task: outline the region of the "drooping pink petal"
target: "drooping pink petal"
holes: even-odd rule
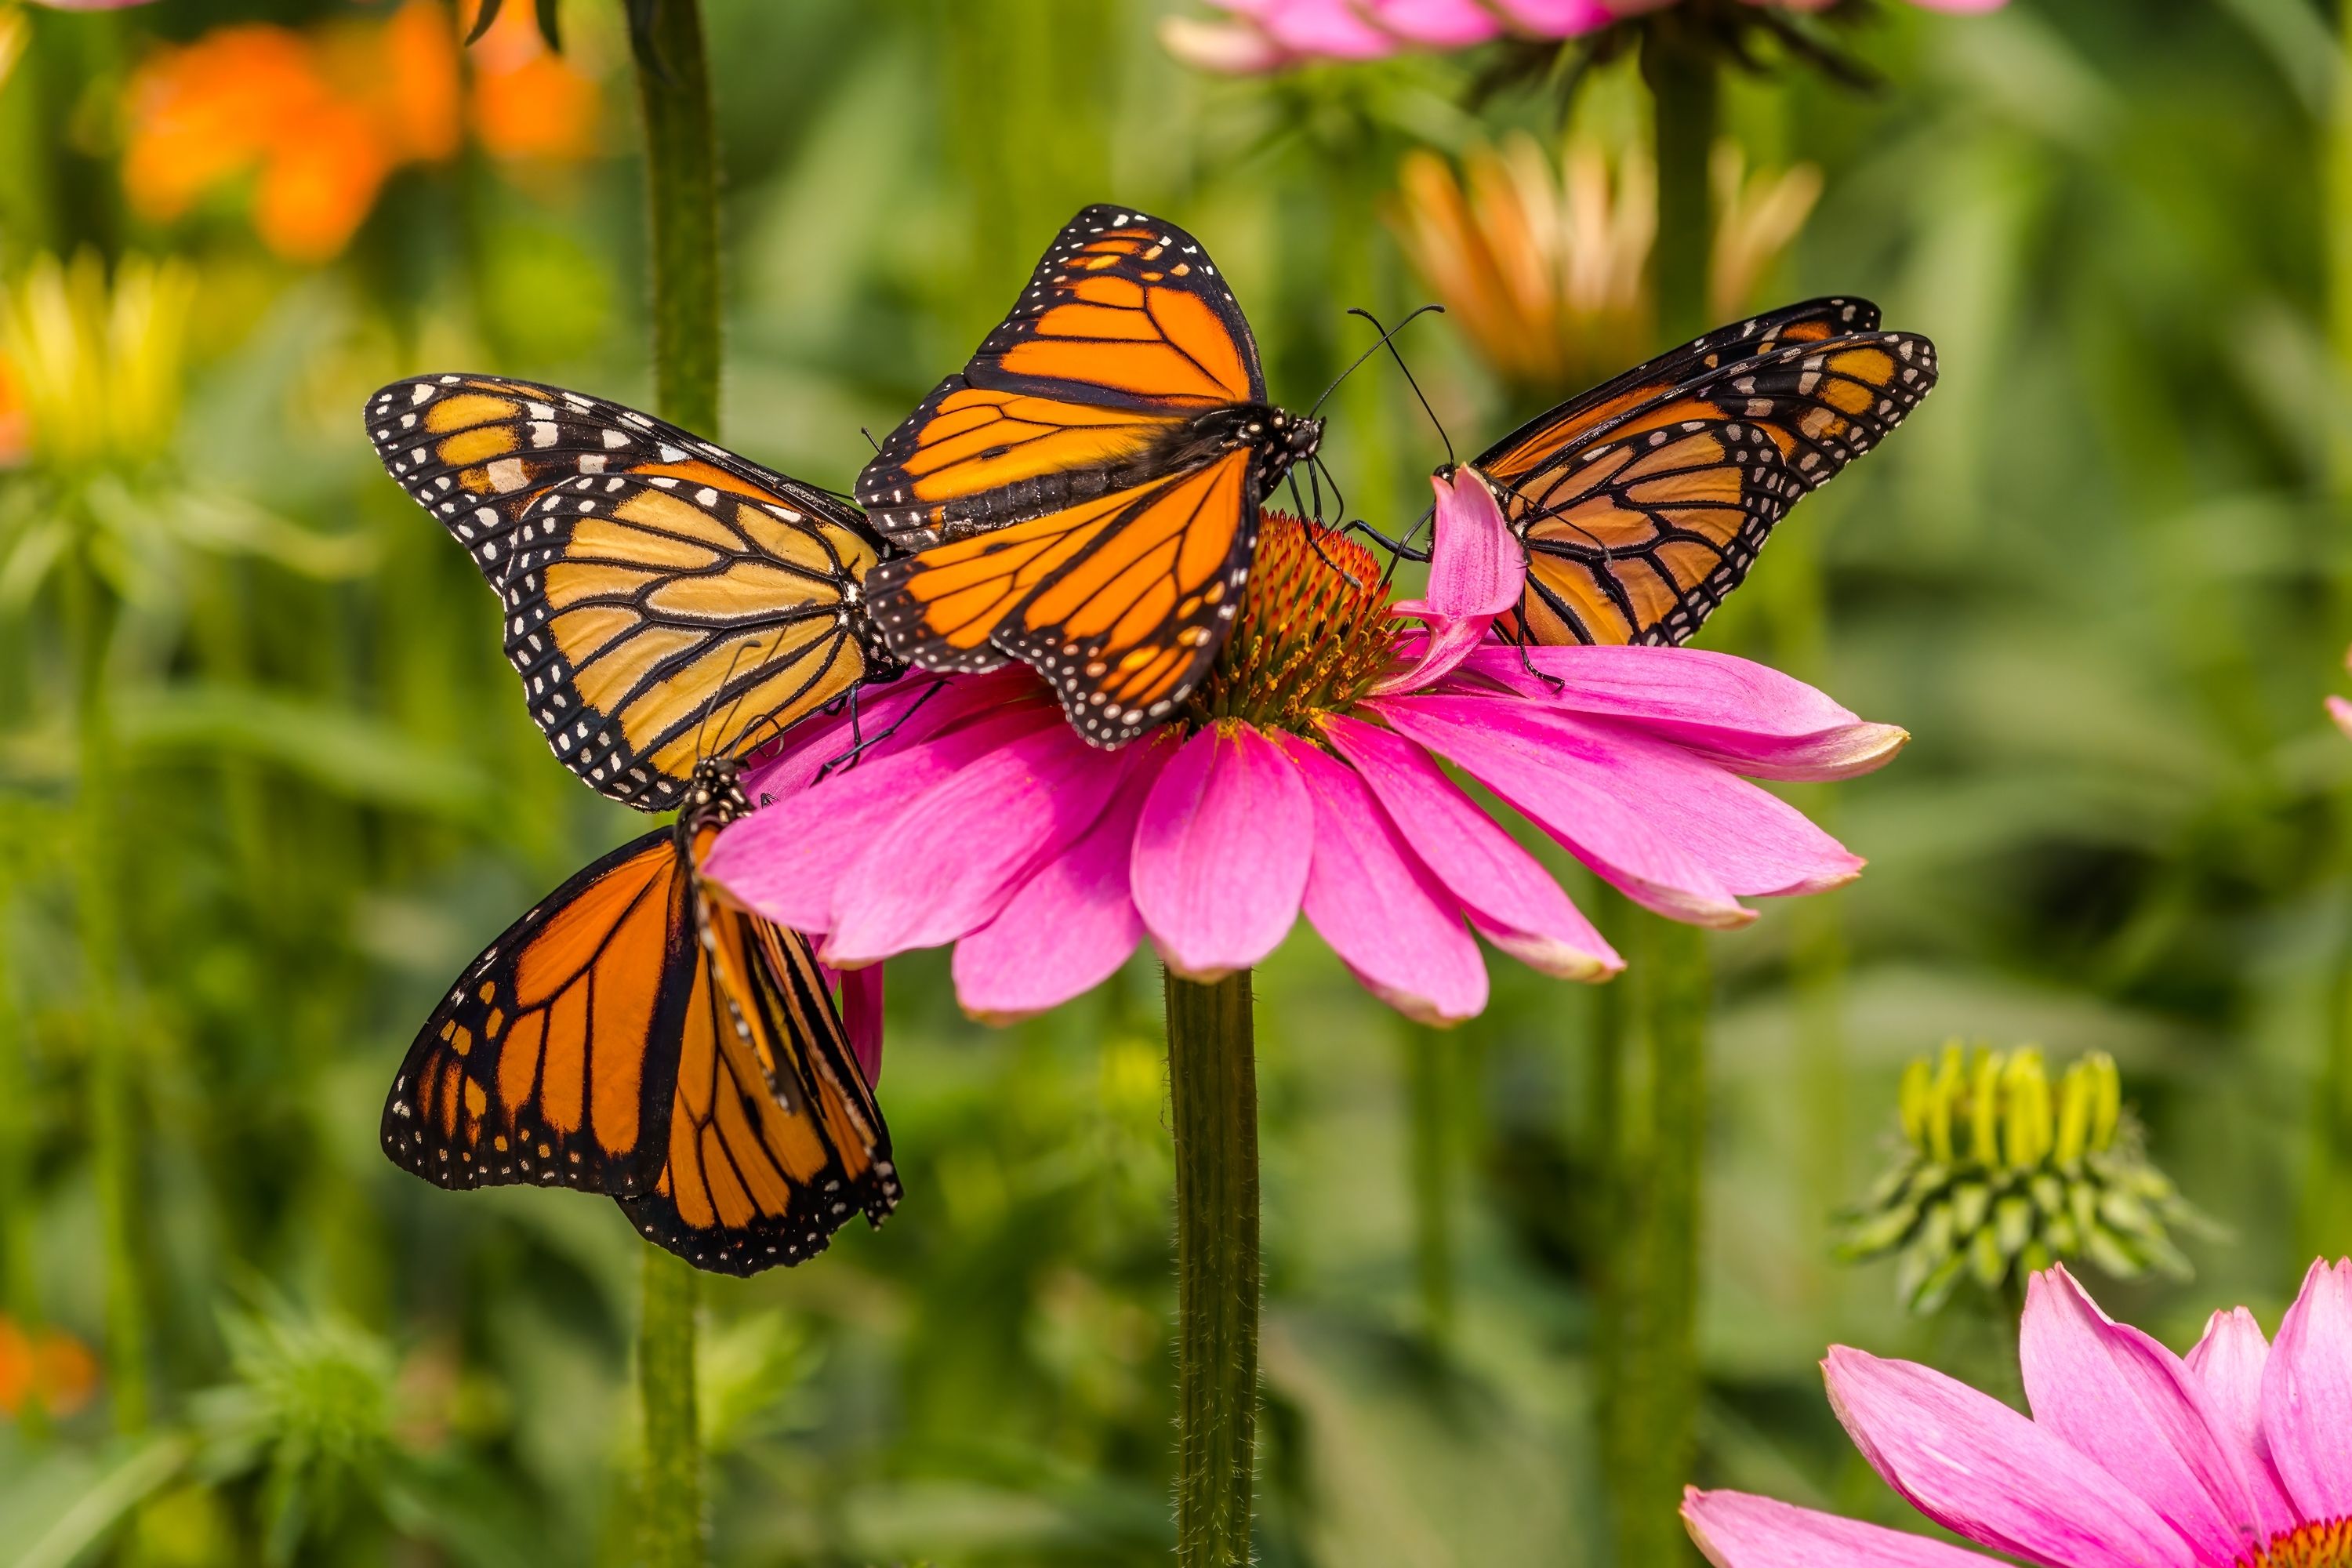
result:
[[[1954,14],[1983,14],[2002,8],[2008,0],[1911,0],[1923,8]]]
[[[1132,760],[1118,790],[1096,823],[1062,852],[1044,861],[988,923],[964,938],[956,947],[951,967],[959,1001],[967,1013],[986,1023],[1005,1024],[1048,1009],[1092,989],[1126,962],[1144,932],[1129,888],[1135,829],[1149,791],[1178,744],[1174,731],[1164,730],[1118,753]]]
[[[1059,851],[1095,823],[1128,771],[1128,758],[1091,747],[1067,723],[1053,723],[1008,738],[910,799],[892,832],[876,838],[836,882],[824,957],[837,966],[853,967],[909,950],[949,943],[989,922],[1034,865]]]
[[[1185,978],[1208,981],[1255,964],[1280,943],[1300,910],[1312,856],[1314,812],[1306,784],[1287,757],[1249,724],[1226,720],[1192,735],[1155,781],[1138,826],[1132,862],[1132,897],[1168,966]]]
[[[2193,1568],[2197,1561],[2187,1542],[2106,1469],[2009,1406],[1929,1368],[1837,1346],[1823,1363],[1832,1405],[1860,1450],[1886,1482],[1930,1519],[1980,1544],[2055,1568]]]
[[[1436,682],[1471,655],[1486,638],[1495,618],[1516,605],[1523,594],[1528,565],[1525,552],[1484,480],[1465,466],[1450,479],[1432,477],[1436,498],[1434,538],[1428,586],[1423,598],[1394,604],[1391,614],[1423,619],[1429,631],[1416,657],[1374,683],[1372,694],[1418,689]]]
[[[810,786],[831,763],[835,772],[855,749],[857,766],[910,748],[961,721],[1024,699],[1042,706],[1045,700],[1024,666],[982,675],[946,677],[912,674],[859,699],[857,711],[806,720],[788,731],[781,745],[764,749],[743,771],[742,788],[754,804],[784,797]]]
[[[1705,1491],[1686,1488],[1681,1512],[1695,1543],[1716,1568],[1993,1568],[1989,1559],[1945,1542],[1748,1494],[1727,1490]]]
[[[1441,882],[1415,858],[1360,774],[1307,741],[1286,736],[1276,742],[1300,772],[1313,802],[1313,855],[1302,904],[1307,919],[1370,992],[1410,1018],[1441,1027],[1463,1022],[1483,1011],[1489,988],[1476,944],[1464,927],[1461,908]]]
[[[2336,724],[2348,736],[2352,736],[2352,701],[2332,694],[2326,697],[2325,701],[2327,712]]]
[[[1402,40],[1366,21],[1350,0],[1215,0],[1218,5],[1256,25],[1283,47],[1297,55],[1334,59],[1364,59],[1380,58],[1396,51]]]
[[[722,831],[701,869],[747,907],[780,924],[820,936],[832,930],[835,890],[843,875],[875,842],[888,838],[912,799],[953,776],[960,769],[1009,741],[1063,722],[1057,710],[1030,704],[950,731],[907,751],[861,760],[859,766],[828,776],[821,784],[760,808]]]
[[[1784,896],[1823,890],[1852,879],[1864,864],[1783,801],[1678,747],[1579,716],[1504,698],[1416,695],[1376,700],[1364,705],[1480,778],[1639,901],[1675,917],[1707,924],[1737,924],[1751,917],[1732,900],[1736,895]]]
[[[2352,1261],[2330,1267],[2324,1258],[2313,1263],[2295,1302],[2286,1312],[2264,1368],[2262,1400],[2263,1433],[2273,1459],[2290,1499],[2306,1520],[2324,1520],[2352,1514]]]
[[[869,1089],[877,1086],[884,1037],[885,964],[877,963],[857,969],[842,971],[824,968],[837,993],[843,1025],[852,1050]]]
[[[1403,829],[1416,854],[1464,906],[1476,928],[1500,949],[1539,971],[1567,979],[1597,982],[1622,969],[1622,961],[1538,862],[1448,778],[1419,744],[1383,728],[1340,715],[1323,720],[1323,732],[1362,775],[1393,822]]]
[[[1719,928],[1743,924],[1755,918],[1705,863],[1654,822],[1652,812],[1626,799],[1631,791],[1609,775],[1618,760],[1599,748],[1586,748],[1586,755],[1567,754],[1546,736],[1528,734],[1501,703],[1486,703],[1459,713],[1447,705],[1470,699],[1404,697],[1367,700],[1361,707],[1404,734],[1459,764],[1570,849],[1590,868],[1633,900],[1671,918]]]
[[[1465,660],[1462,672],[1503,685],[1542,704],[1613,720],[1679,745],[1747,776],[1788,780],[1825,780],[1850,777],[1885,764],[1908,739],[1896,726],[1865,722],[1817,689],[1765,666],[1708,650],[1643,646],[1519,647],[1489,644]]]
[[[1539,37],[1573,37],[1606,26],[1618,18],[1618,12],[1601,0],[1494,0],[1497,9],[1516,28]]]
[[[2220,1436],[2232,1447],[2265,1535],[2273,1536],[2294,1527],[2299,1520],[2273,1464],[2262,1428],[2262,1386],[2270,1348],[2252,1313],[2242,1307],[2213,1314],[2203,1336],[2184,1363],[2204,1391],[2206,1406]]]
[[[2228,1563],[2269,1539],[2229,1447],[2210,1420],[2201,1389],[2179,1358],[2139,1330],[2110,1321],[2062,1266],[2032,1276],[2021,1326],[2019,1356],[2034,1422],[2104,1468],[2150,1506],[2209,1563]]]
[[[1463,47],[1492,38],[1502,30],[1495,12],[1478,0],[1361,0],[1365,14],[1381,27],[1420,46],[1438,47]]]

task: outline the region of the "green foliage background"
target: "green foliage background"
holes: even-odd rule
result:
[[[1717,966],[1700,1479],[1901,1520],[1830,1418],[1813,1364],[1832,1340],[1931,1360],[2014,1395],[1999,1304],[1965,1302],[1925,1324],[1895,1310],[1890,1269],[1832,1266],[1828,1217],[1877,1167],[1902,1062],[1953,1035],[2116,1055],[2159,1161],[2228,1235],[2192,1241],[2193,1286],[2095,1284],[2107,1306],[2185,1347],[2211,1307],[2246,1300],[2271,1324],[2313,1252],[2352,1249],[2352,1048],[2345,1040],[2352,747],[2321,714],[2352,626],[2345,405],[2324,165],[2345,54],[2307,0],[2021,0],[1978,20],[1886,7],[1852,39],[1886,84],[1857,95],[1798,74],[1735,89],[1730,125],[1758,157],[1821,162],[1828,195],[1771,292],[1863,291],[1940,344],[1945,384],[1890,448],[1797,513],[1704,643],[1772,660],[1917,738],[1889,770],[1805,800],[1873,866],[1855,887],[1711,941]],[[158,1419],[147,1437],[111,1436],[103,1401],[50,1430],[0,1422],[0,1563],[568,1563],[626,1560],[635,1242],[609,1204],[542,1191],[443,1194],[383,1161],[373,1126],[393,1066],[447,976],[538,893],[640,824],[573,784],[529,727],[470,564],[374,468],[357,416],[370,388],[416,368],[496,368],[646,401],[641,219],[626,81],[608,78],[614,156],[540,178],[462,161],[397,176],[348,256],[317,269],[272,261],[230,217],[149,231],[125,213],[113,171],[121,81],[152,42],[240,17],[299,22],[350,9],[328,0],[181,0],[110,17],[31,12],[31,47],[0,95],[0,264],[14,278],[40,252],[182,253],[199,277],[190,401],[162,489],[134,498],[136,579],[108,662],[114,981],[86,962],[68,624],[56,584],[0,596],[0,1300],[104,1347],[103,1264],[86,1089],[97,1030],[129,1048]],[[1080,203],[1108,197],[1165,212],[1213,245],[1258,328],[1276,397],[1308,403],[1364,337],[1342,308],[1420,299],[1380,213],[1402,152],[1549,115],[1528,98],[1465,109],[1469,66],[1423,59],[1244,84],[1200,79],[1161,54],[1151,0],[709,0],[729,198],[728,442],[819,482],[845,487],[867,448],[1003,311],[1048,235]],[[909,1195],[895,1220],[799,1271],[711,1284],[705,1375],[718,1560],[744,1564],[1160,1563],[1170,1543],[1169,1156],[1152,971],[1011,1031],[961,1021],[937,954],[894,963],[884,1099]],[[1496,1005],[1457,1034],[1422,1035],[1366,997],[1309,933],[1261,970],[1268,1281],[1265,1563],[1377,1568],[1595,1560],[1585,1207],[1588,995],[1495,961]],[[1437,445],[1393,376],[1368,368],[1339,394],[1329,449],[1360,512],[1389,527],[1417,515]],[[1460,445],[1516,418],[1442,322],[1410,342]],[[0,477],[3,561],[61,504],[29,479]],[[617,16],[578,0],[570,29],[617,60]],[[248,525],[174,545],[192,496]]]

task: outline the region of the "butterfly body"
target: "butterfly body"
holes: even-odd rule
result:
[[[417,1036],[386,1100],[381,1138],[393,1162],[436,1184],[456,1189],[517,1184],[567,1186],[613,1195],[641,1233],[705,1268],[744,1274],[812,1257],[853,1211],[879,1226],[900,1196],[887,1131],[806,938],[741,910],[698,872],[718,832],[750,808],[730,760],[707,757],[688,775],[677,820],[600,858],[533,908],[473,962]]]
[[[1879,443],[1932,389],[1937,374],[1933,344],[1915,334],[1879,331],[1879,310],[1866,300],[1830,298],[1801,302],[1706,334],[1530,420],[1467,465],[1488,485],[1528,554],[1528,586],[1518,608],[1502,621],[1506,634],[1529,642],[1679,644],[1688,639],[1747,573],[1771,529],[1793,504]]]
[[[1022,659],[1050,679],[1080,732],[1098,746],[1120,746],[1172,712],[1206,674],[1230,626],[1255,547],[1260,503],[1294,465],[1315,457],[1323,426],[1269,401],[1253,336],[1236,302],[1200,243],[1179,227],[1130,208],[1097,205],[1077,213],[1047,250],[1012,311],[960,373],[950,375],[882,445],[855,490],[875,525],[902,555],[880,562],[867,580],[875,619],[890,651],[904,663],[931,670],[979,670]]]

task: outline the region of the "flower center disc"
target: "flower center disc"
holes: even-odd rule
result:
[[[2352,1518],[2339,1518],[2329,1521],[2309,1523],[2274,1537],[2268,1544],[2245,1560],[2251,1568],[2352,1568]]]
[[[1344,710],[1363,695],[1393,659],[1389,598],[1373,552],[1333,531],[1278,510],[1264,512],[1255,559],[1233,632],[1211,673],[1187,709],[1195,727],[1220,719],[1241,719],[1266,727],[1304,732],[1317,713]]]

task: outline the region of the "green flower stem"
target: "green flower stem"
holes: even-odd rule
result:
[[[1601,1447],[1616,1563],[1661,1565],[1687,1561],[1689,1550],[1676,1511],[1682,1490],[1691,1476],[1699,1384],[1695,1341],[1701,1160],[1705,1125],[1705,1044],[1712,989],[1703,931],[1647,912],[1613,894],[1606,895],[1610,933],[1628,968],[1606,991],[1592,1102],[1606,1184],[1595,1352],[1601,1383]]]
[[[661,416],[702,436],[717,436],[721,344],[717,147],[708,62],[698,0],[662,0],[636,65],[645,130],[648,191],[656,405]],[[696,1391],[698,1276],[687,1263],[649,1246],[644,1262],[637,1362],[645,1452],[641,1500],[642,1561],[650,1568],[695,1568],[706,1561],[702,1461]]]
[[[1257,1116],[1249,973],[1245,971],[1208,984],[1167,976],[1165,989],[1176,1173],[1178,1300],[1178,1472],[1174,1492],[1179,1568],[1244,1568],[1250,1562],[1257,1385],[1260,1272]]]
[[[1683,25],[1670,15],[1655,18],[1644,39],[1641,64],[1653,98],[1654,146],[1658,177],[1658,226],[1653,255],[1653,282],[1662,342],[1675,343],[1695,337],[1713,324],[1708,320],[1708,280],[1713,236],[1709,162],[1717,131],[1718,101],[1717,69],[1701,39],[1683,37]]]
[[[121,945],[115,847],[121,829],[105,676],[115,609],[93,563],[75,561],[62,577],[76,683],[79,776],[71,831],[76,900],[84,963],[83,997],[92,1152],[105,1275],[106,1370],[115,1428],[126,1436],[144,1432],[152,1412],[149,1373],[150,1336],[142,1268],[138,1142],[118,979]]]
[[[31,1232],[37,1210],[33,1196],[33,1130],[29,1104],[31,1083],[28,1038],[16,991],[6,928],[13,923],[16,865],[5,867],[11,879],[0,883],[0,1307],[28,1338],[37,1338],[46,1321],[34,1268]],[[16,1418],[21,1438],[37,1446],[49,1436],[46,1408],[38,1399],[24,1399]],[[14,845],[0,851],[14,859]]]

